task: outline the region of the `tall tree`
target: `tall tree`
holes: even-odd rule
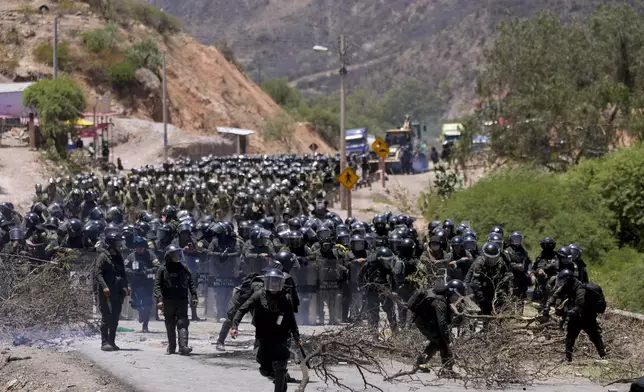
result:
[[[644,41],[644,18],[629,5],[608,5],[599,7],[593,14],[585,18],[576,18],[566,24],[551,12],[541,12],[531,20],[509,19],[499,25],[497,38],[485,52],[486,67],[480,74],[478,89],[481,105],[475,115],[475,121],[469,121],[465,131],[466,142],[461,145],[461,153],[472,153],[470,139],[475,134],[483,134],[489,138],[490,154],[493,159],[504,158],[516,161],[533,162],[557,171],[564,170],[584,157],[591,157],[604,154],[616,145],[623,130],[640,135],[644,130],[641,110],[643,101],[644,67],[635,59],[642,58]]]

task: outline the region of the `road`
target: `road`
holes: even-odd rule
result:
[[[121,332],[117,336],[117,343],[121,348],[120,352],[105,353],[99,350],[100,342],[98,338],[90,338],[74,343],[78,352],[138,391],[145,392],[205,391],[214,389],[220,391],[253,392],[272,390],[272,384],[260,374],[252,353],[253,327],[249,324],[243,324],[239,338],[231,343],[236,347],[228,346],[228,351],[224,353],[217,352],[208,337],[217,334],[220,323],[206,321],[190,324],[191,344],[194,348],[193,355],[186,357],[175,355],[170,356],[164,355],[166,340],[162,322],[152,322],[150,328],[154,333]],[[539,392],[606,392],[605,388],[582,379],[574,379],[509,389],[508,392],[530,391]],[[368,379],[385,392],[397,392],[421,389],[429,391],[433,388],[425,387],[416,382],[386,383],[379,377],[373,376]],[[362,390],[359,374],[347,365],[334,368],[336,374],[348,385],[358,390]],[[314,375],[307,391],[340,392],[339,388],[325,383]],[[452,382],[435,388],[448,392],[462,392],[469,390],[460,385]],[[289,364],[289,372],[296,378],[301,378],[301,372],[295,364]],[[320,330],[320,327],[301,327],[302,334],[310,334]],[[124,321],[120,325],[138,329],[138,322]],[[421,376],[425,382],[432,382],[432,374]],[[617,389],[623,391],[629,390],[624,385]],[[397,371],[391,367],[388,371]],[[292,385],[289,390],[296,389]]]

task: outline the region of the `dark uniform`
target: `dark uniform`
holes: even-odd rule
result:
[[[582,330],[586,332],[589,338],[596,348],[600,357],[604,357],[606,353],[602,337],[602,330],[597,321],[597,313],[592,304],[586,301],[586,287],[584,283],[575,278],[572,271],[568,270],[564,270],[557,277],[559,289],[555,295],[548,300],[548,305],[544,311],[544,315],[548,315],[549,306],[554,304],[558,300],[567,300],[566,306],[569,310],[565,313],[568,319],[565,342],[566,358],[568,361],[572,361],[572,354],[576,340]]]
[[[433,290],[416,292],[409,300],[406,307],[412,312],[412,319],[419,330],[429,341],[422,354],[417,360],[417,365],[421,365],[426,363],[439,351],[444,369],[451,370],[453,357],[450,348],[450,326],[452,319],[452,315],[450,306],[446,297],[437,293]]]
[[[188,316],[188,303],[189,295],[191,295],[193,304],[198,302],[198,297],[195,283],[192,278],[192,274],[188,268],[178,260],[174,261],[170,260],[173,256],[168,252],[176,253],[180,253],[180,248],[170,246],[166,255],[166,262],[157,272],[154,289],[154,294],[157,302],[162,308],[164,315],[167,334],[169,342],[167,352],[169,354],[174,354],[176,350],[177,338],[177,330],[179,337],[179,350],[180,354],[185,355],[190,353],[191,349],[188,345],[188,327],[190,323]]]
[[[120,240],[118,234],[108,234],[105,239],[108,249],[102,249],[95,262],[94,271],[94,276],[98,291],[98,302],[101,313],[101,333],[102,349],[105,351],[118,350],[119,348],[115,344],[115,337],[123,302],[125,297],[129,290],[128,285],[129,285],[123,258],[119,252],[112,249],[120,245]]]
[[[127,258],[126,270],[131,282],[132,290],[132,307],[138,311],[139,321],[142,325],[142,332],[148,332],[148,325],[151,315],[155,308],[153,295],[155,278],[158,266],[158,261],[154,253],[149,250],[144,248],[145,242],[141,238],[143,251],[141,252],[132,252]]]
[[[509,293],[513,277],[506,263],[500,257],[501,253],[497,243],[487,242],[483,248],[483,255],[478,258],[474,263],[466,276],[465,283],[471,287],[478,305],[481,309],[481,313],[485,315],[491,315],[495,308],[503,305],[504,295],[510,294]]]
[[[233,320],[233,333],[235,334],[238,326],[245,314],[252,311],[255,328],[255,336],[258,343],[257,361],[260,365],[260,374],[267,377],[274,374],[275,380],[275,392],[286,392],[287,362],[290,355],[288,340],[291,336],[299,344],[299,331],[291,303],[282,289],[276,293],[268,291],[269,287],[265,288],[254,293],[241,307],[237,312]]]
[[[393,253],[387,248],[381,248],[377,253],[375,258],[367,260],[360,271],[358,277],[360,284],[360,288],[364,291],[369,325],[373,328],[377,328],[379,321],[379,313],[381,304],[387,316],[392,331],[397,330],[397,325],[394,304],[387,292],[395,290],[395,285],[394,272],[391,264],[394,258]]]

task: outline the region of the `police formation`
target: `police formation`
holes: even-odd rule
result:
[[[554,238],[542,239],[542,253],[533,261],[528,258],[520,232],[512,232],[506,240],[502,226],[495,226],[484,240],[465,224],[456,225],[450,220],[430,222],[426,236],[419,237],[411,217],[389,213],[379,214],[368,222],[342,218],[327,209],[337,193],[338,156],[205,157],[198,161],[184,160],[158,167],[147,166],[123,175],[79,175],[62,179],[50,179],[46,187],[37,184],[34,204],[24,217],[9,203],[0,203],[0,243],[4,254],[29,256],[33,260],[49,260],[71,248],[96,253],[93,264],[96,297],[101,313],[102,350],[118,350],[115,340],[121,308],[127,295],[138,312],[143,331],[147,331],[149,319],[163,313],[169,341],[167,353],[189,355],[188,330],[190,321],[198,321],[197,306],[200,302],[223,324],[216,343],[218,350],[225,350],[226,336],[236,337],[243,315],[252,313],[261,374],[274,379],[276,391],[286,390],[289,338],[299,345],[298,326],[365,322],[376,331],[381,307],[393,333],[414,323],[429,341],[419,366],[439,351],[446,371],[451,371],[450,332],[455,302],[471,294],[484,316],[503,307],[504,298],[526,299],[531,286],[533,299],[542,304],[542,317],[547,318],[552,305],[566,327],[566,358],[571,361],[574,343],[582,329],[589,335],[600,356],[606,355],[596,315],[606,309],[601,288],[589,282],[580,246],[573,244],[557,248]]]

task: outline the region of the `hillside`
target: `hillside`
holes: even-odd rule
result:
[[[458,114],[461,105],[470,106],[474,96],[476,68],[480,65],[481,50],[494,34],[494,28],[507,11],[523,18],[532,15],[540,9],[551,9],[563,15],[591,11],[596,0],[552,0],[538,1],[516,0],[385,0],[368,1],[346,0],[266,0],[262,1],[240,0],[233,2],[225,0],[147,0],[181,17],[186,21],[187,29],[203,42],[210,43],[225,38],[240,61],[255,79],[260,67],[263,78],[277,76],[297,80],[297,87],[312,94],[337,89],[338,56],[334,54],[325,55],[310,50],[316,44],[337,48],[337,38],[342,32],[347,36],[349,62],[354,68],[347,79],[350,89],[364,88],[379,91],[395,87],[409,78],[417,79],[432,89],[437,89],[442,81],[448,82],[451,90],[450,115]]]
[[[51,76],[52,70],[47,50],[51,53],[52,34],[55,15],[60,15],[59,42],[65,47],[61,54],[61,69],[83,85],[91,111],[97,97],[110,94],[112,108],[128,117],[162,122],[160,68],[139,76],[127,90],[116,91],[108,79],[108,70],[111,65],[122,62],[130,49],[138,42],[150,38],[161,51],[166,53],[170,123],[188,132],[202,134],[216,134],[215,126],[241,127],[258,131],[250,138],[249,153],[280,152],[284,148],[277,143],[264,141],[260,135],[264,123],[282,110],[256,85],[232,65],[213,46],[203,46],[186,33],[161,31],[138,22],[136,18],[122,18],[114,24],[113,44],[109,49],[93,52],[86,43],[86,33],[106,28],[109,22],[86,3],[70,1],[24,1],[2,0],[0,8],[0,74],[5,80],[26,81]],[[330,150],[308,127],[297,125],[295,148],[299,151],[308,151],[308,145],[314,141],[325,151]],[[38,7],[43,4],[49,5],[49,11],[39,12]],[[145,12],[157,12],[152,7],[146,6]]]

